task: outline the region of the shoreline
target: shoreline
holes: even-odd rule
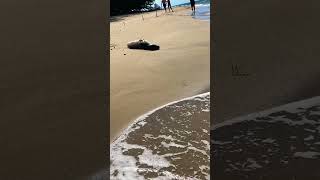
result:
[[[145,178],[163,178],[186,179],[189,177],[193,177],[197,179],[209,179],[209,153],[210,149],[209,144],[210,138],[209,134],[210,112],[210,92],[205,93],[182,99],[161,106],[137,118],[123,133],[119,138],[110,145],[111,152],[110,157],[111,161],[110,174],[111,179],[123,179],[143,177]],[[192,155],[193,159],[192,164],[188,158]],[[199,134],[196,136],[193,134]]]
[[[172,104],[186,100],[192,99],[192,98],[206,94],[210,94],[210,89],[206,88],[201,88],[203,89],[198,89],[193,95],[187,96],[182,96],[182,98],[174,99],[176,100],[171,101],[161,104],[158,106],[152,107],[144,113],[133,118],[128,122],[127,126],[123,127],[118,133],[114,134],[113,138],[110,138],[110,143],[115,143],[120,137],[121,136],[126,133],[129,128],[137,122],[135,121],[137,121],[143,117],[145,117],[160,109]]]
[[[211,145],[216,147],[213,151],[213,159],[215,159],[215,164],[216,170],[214,174],[215,178],[226,179],[260,179],[261,177],[275,179],[282,177],[284,179],[302,177],[319,177],[320,175],[313,167],[318,167],[319,153],[319,140],[318,136],[320,124],[319,120],[320,104],[320,95],[306,99],[286,104],[232,119],[217,124],[211,128]],[[296,171],[302,167],[304,171]],[[228,157],[228,160],[220,157]],[[272,134],[269,130],[272,129]]]
[[[115,136],[111,142],[111,144],[113,144],[119,142],[125,138],[126,138],[128,134],[132,131],[132,126],[133,126],[140,121],[146,118],[155,112],[161,109],[174,104],[184,101],[193,99],[196,97],[201,97],[209,94],[210,96],[210,91],[206,92],[205,92],[194,95],[176,100],[175,100],[159,106],[150,110],[139,116],[130,121],[127,127],[120,131],[120,133]]]
[[[210,63],[210,43],[209,39],[210,33],[210,23],[193,18],[186,14],[190,8],[184,7],[174,8],[175,12],[165,14],[161,10],[157,12],[158,17],[155,16],[155,12],[148,12],[140,14],[118,16],[110,23],[111,31],[111,51],[110,49],[111,80],[110,105],[111,123],[110,142],[116,140],[121,134],[135,119],[149,111],[174,101],[209,91],[210,77],[210,73],[209,69]],[[126,48],[126,42],[139,38],[143,38],[155,43],[159,43],[161,47],[159,51],[152,52],[137,50],[130,50]],[[190,37],[191,34],[199,34],[199,38],[195,39]]]

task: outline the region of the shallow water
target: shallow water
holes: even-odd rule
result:
[[[319,97],[282,106],[265,111],[252,114],[215,125],[211,131],[211,144],[213,148],[212,154],[214,166],[214,170],[211,175],[215,179],[235,179],[239,180],[276,179],[320,179],[320,172],[317,170],[320,165],[320,97]]]
[[[209,145],[210,137],[209,131],[210,113],[210,92],[199,95],[171,103],[158,108],[138,118],[128,129],[124,131],[122,135],[111,144],[110,151],[110,158],[111,162],[110,169],[110,175],[111,179],[146,179],[150,178],[163,179],[209,179],[210,149]]]
[[[210,4],[199,4],[197,5],[196,3],[196,9],[195,14],[191,14],[193,18],[203,20],[208,20],[209,22],[210,18]]]
[[[196,1],[196,9],[195,13],[192,13],[190,8],[190,12],[188,12],[188,15],[191,15],[193,18],[203,20],[210,21],[210,7],[211,2],[208,0],[198,0],[200,1]],[[190,3],[189,0],[187,3],[183,3],[183,4],[176,5],[176,7],[190,7]]]

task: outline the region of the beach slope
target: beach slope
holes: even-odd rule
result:
[[[210,25],[208,21],[203,21],[195,19],[190,16],[191,10],[184,7],[175,9],[174,13],[165,14],[161,11],[157,12],[158,18],[155,12],[124,16],[114,17],[110,25],[110,35],[111,39],[110,54],[110,104],[111,128],[110,137],[112,141],[131,121],[150,110],[172,101],[204,92],[209,91],[210,75]],[[141,38],[161,46],[159,51],[132,50],[127,48],[127,42]]]

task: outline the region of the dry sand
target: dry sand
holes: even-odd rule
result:
[[[129,123],[137,117],[153,109],[166,103],[209,90],[210,77],[210,25],[208,21],[204,21],[193,19],[190,15],[190,9],[184,8],[179,8],[173,13],[164,15],[162,11],[158,11],[158,17],[156,17],[156,12],[128,16],[116,17],[110,26],[111,45],[110,66],[111,79],[110,84],[110,108],[111,120],[110,137],[112,141],[122,129],[127,127]],[[160,51],[129,50],[126,46],[127,42],[141,38],[160,45]]]
[[[318,95],[320,91],[319,81],[320,73],[320,53],[319,49],[320,27],[319,22],[320,12],[318,9],[320,1],[308,0],[302,2],[297,0],[264,0],[260,1],[248,0],[239,2],[235,0],[223,0],[216,3],[216,10],[217,14],[214,18],[214,37],[215,41],[214,64],[213,68],[214,76],[215,92],[212,97],[217,105],[214,110],[214,120],[211,125],[241,115],[265,109],[298,100]],[[250,76],[232,76],[232,65],[238,65],[240,73],[248,73]]]

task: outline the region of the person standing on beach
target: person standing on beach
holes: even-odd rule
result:
[[[193,12],[195,12],[195,0],[190,0],[191,7]]]
[[[168,9],[170,13],[170,8],[173,13],[173,9],[172,9],[170,0],[167,0],[168,8]]]
[[[164,8],[164,9],[166,13],[166,0],[162,0],[162,4]]]

